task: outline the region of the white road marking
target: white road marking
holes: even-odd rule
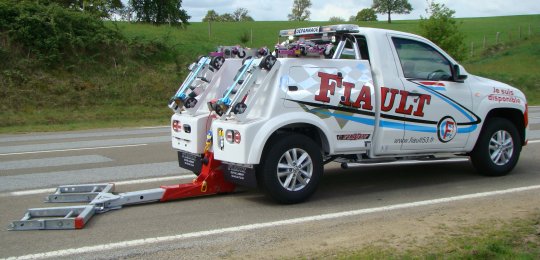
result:
[[[34,151],[24,152],[8,153],[0,154],[0,156],[15,155],[29,154],[44,153],[58,152],[73,151],[88,150],[101,149],[120,148],[131,147],[144,146],[149,144],[131,144],[133,145],[128,145],[108,146],[93,147],[79,148],[66,149],[54,150],[50,150]]]
[[[532,141],[528,141],[528,144],[536,143],[540,143],[540,140],[530,140]]]
[[[143,127],[139,127],[139,129],[152,129],[163,128],[167,128],[171,126],[166,125],[164,126],[155,126]]]
[[[63,166],[77,165],[86,164],[95,164],[100,163],[111,162],[114,160],[104,156],[91,154],[89,155],[63,156],[61,157],[52,157],[36,159],[15,160],[9,161],[0,161],[0,171],[24,169],[29,169],[50,167]]]
[[[197,177],[194,175],[181,175],[179,176],[163,177],[155,178],[141,179],[124,181],[114,182],[110,182],[118,186],[121,185],[128,185],[148,183],[164,181],[192,179]],[[21,196],[40,194],[48,193],[52,193],[56,191],[56,188],[47,188],[45,189],[36,189],[32,190],[16,191],[4,193],[0,194],[0,197]]]
[[[8,259],[35,259],[64,257],[73,255],[96,252],[101,252],[105,250],[114,250],[124,248],[140,246],[146,246],[150,244],[169,242],[191,238],[197,238],[245,231],[249,231],[266,228],[297,224],[309,222],[327,220],[360,215],[418,207],[446,203],[492,196],[515,193],[540,189],[540,185],[522,187],[502,190],[470,194],[458,196],[428,200],[371,208],[317,215],[270,222],[260,223],[225,228],[166,236],[124,241],[106,244],[67,249],[7,258]]]

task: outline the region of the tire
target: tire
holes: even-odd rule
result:
[[[241,52],[240,50],[237,54],[238,57],[240,58],[244,58],[246,55],[246,53],[243,49]]]
[[[474,148],[470,155],[473,165],[480,174],[488,176],[502,176],[508,174],[517,164],[522,146],[521,145],[520,137],[515,125],[505,118],[496,118],[498,117],[489,119],[482,130]]]
[[[210,62],[210,66],[215,69],[218,70],[221,68],[225,61],[225,58],[221,56],[212,57],[212,58]]]
[[[264,69],[268,71],[270,71],[277,61],[277,59],[275,56],[271,55],[268,55],[264,57],[259,65],[260,67],[260,68]]]
[[[265,152],[262,159],[263,163],[258,169],[258,174],[259,184],[268,196],[280,203],[287,204],[299,203],[305,201],[315,192],[323,172],[323,166],[321,150],[312,139],[300,134],[289,133],[287,134],[280,134],[269,140],[270,145]],[[301,166],[297,166],[299,162]]]

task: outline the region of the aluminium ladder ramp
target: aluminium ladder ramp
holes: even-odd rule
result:
[[[204,56],[190,66],[190,72],[173,97],[169,101],[168,106],[176,113],[180,112],[184,106],[189,107],[193,107],[198,101],[194,98],[198,95],[195,91],[197,85],[193,86],[195,80],[199,79],[201,84],[209,84],[211,80],[204,77],[208,71],[214,72],[220,69],[225,61],[224,57],[212,57]],[[190,89],[191,91],[188,95],[187,93]]]
[[[272,55],[268,55],[258,59],[250,58],[246,60],[244,66],[240,68],[232,85],[227,89],[222,98],[218,100],[214,106],[210,106],[211,110],[215,111],[219,116],[232,114],[230,113],[238,114],[242,114],[246,108],[245,102],[250,90],[256,82],[260,74],[263,70],[270,71],[277,61],[276,57]]]

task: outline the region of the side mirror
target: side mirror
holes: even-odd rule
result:
[[[194,71],[192,70],[196,67],[197,63],[191,63],[193,64],[189,65],[188,70],[190,71]]]
[[[453,68],[452,74],[453,72],[452,78],[453,76],[453,81],[463,83],[465,79],[467,79],[468,76],[466,75],[461,75],[460,72],[460,66],[458,64],[454,64],[452,68]]]

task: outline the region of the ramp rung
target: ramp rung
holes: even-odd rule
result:
[[[26,212],[24,217],[19,221],[13,221],[8,230],[49,230],[72,229],[79,229],[83,228],[85,224],[95,213],[95,205],[86,205],[84,206],[61,207],[45,208],[38,208],[30,209]]]
[[[114,184],[108,183],[102,184],[94,184],[72,185],[67,185],[59,186],[55,192],[55,193],[49,195],[45,198],[45,202],[67,203],[72,202],[89,202],[93,200],[98,194],[103,193],[109,193],[113,192],[114,188]]]

